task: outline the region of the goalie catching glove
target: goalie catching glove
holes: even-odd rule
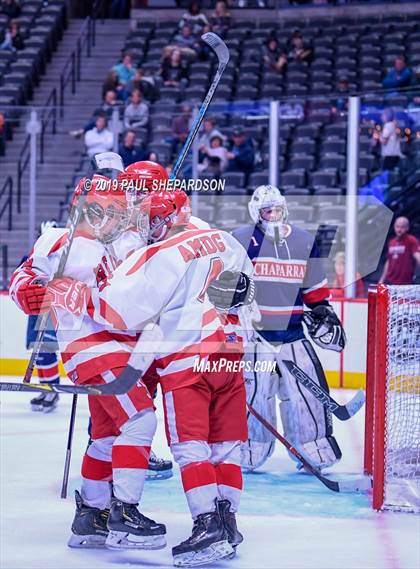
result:
[[[315,344],[322,348],[340,352],[344,349],[346,342],[346,336],[340,321],[331,306],[327,305],[318,305],[313,310],[304,312],[303,319],[307,327],[308,333]]]
[[[223,271],[218,278],[211,283],[207,290],[210,302],[220,311],[228,311],[233,308],[238,308],[241,306],[250,304],[254,300],[255,294],[255,285],[253,279],[246,274],[241,272]]]

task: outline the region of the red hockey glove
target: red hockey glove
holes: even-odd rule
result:
[[[15,294],[15,297],[19,305],[25,314],[30,315],[37,315],[42,313],[48,311],[49,307],[46,297],[47,289],[43,282],[37,278],[33,278],[20,285]]]
[[[52,307],[63,309],[77,316],[86,313],[87,301],[90,290],[85,283],[66,277],[55,279],[49,283],[47,288],[48,294],[48,299]]]

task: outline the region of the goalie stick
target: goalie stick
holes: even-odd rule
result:
[[[64,244],[58,267],[54,278],[62,277],[74,238],[76,230],[82,215],[82,210],[85,198],[91,187],[91,184],[87,183],[87,178],[82,191],[79,196],[77,202],[73,207],[69,216],[70,222],[68,236]],[[49,315],[49,310],[43,314],[38,328],[38,332],[23,380],[25,384],[29,383],[33,374],[35,364],[41,350],[43,338],[47,327]],[[95,165],[97,169],[110,168],[123,170],[122,160],[118,154],[111,152],[107,152],[94,155]]]
[[[198,113],[190,129],[188,136],[178,157],[171,173],[171,179],[175,179],[189,151],[193,141],[201,125],[220,80],[229,61],[229,51],[226,45],[218,35],[212,32],[201,35],[201,39],[212,48],[216,55],[218,60],[218,67],[216,73],[205,98],[199,109]]]
[[[327,391],[311,379],[311,377],[307,374],[291,360],[283,360],[284,364],[293,377],[307,389],[311,392],[314,397],[318,400],[338,418],[343,421],[348,420],[358,412],[365,402],[365,395],[363,390],[359,390],[353,398],[346,405],[341,405],[333,399]]]
[[[362,477],[355,480],[345,481],[338,481],[332,480],[324,476],[303,457],[295,447],[288,442],[286,438],[281,435],[268,421],[249,404],[247,404],[248,410],[270,433],[286,447],[288,451],[298,459],[306,470],[317,478],[329,489],[335,492],[361,492],[366,491],[372,488],[372,480],[368,477]]]

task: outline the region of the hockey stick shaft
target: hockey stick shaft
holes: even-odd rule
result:
[[[72,404],[69,427],[65,461],[64,468],[61,495],[62,500],[67,498],[67,492],[70,466],[72,450],[72,446],[74,430],[76,415],[78,396],[79,395],[75,394],[73,396]]]
[[[283,360],[284,364],[292,376],[307,389],[311,392],[314,397],[318,400],[338,418],[343,421],[347,420],[360,410],[364,403],[365,399],[363,391],[359,391],[350,402],[345,405],[341,405],[332,398],[330,394],[326,391],[298,366],[292,360]]]
[[[191,127],[187,138],[178,157],[171,174],[171,179],[176,179],[179,172],[191,147],[193,141],[200,128],[204,118],[221,78],[229,60],[229,51],[222,39],[213,32],[208,32],[200,38],[213,49],[218,59],[218,67],[214,78],[205,98]]]
[[[371,481],[366,477],[354,481],[342,482],[331,480],[325,477],[303,457],[295,447],[288,442],[286,438],[279,433],[265,418],[252,407],[252,405],[247,404],[248,409],[253,416],[278,440],[282,443],[291,454],[302,464],[306,471],[315,476],[323,484],[329,489],[335,492],[340,492],[344,491],[353,492],[365,491],[371,487]]]
[[[112,395],[121,395],[127,393],[141,377],[141,371],[133,368],[127,365],[123,373],[115,379],[107,384],[77,385],[65,385],[45,383],[33,384],[28,383],[0,382],[0,391],[23,392],[31,392],[35,391],[65,393],[85,395],[95,395],[99,396]]]

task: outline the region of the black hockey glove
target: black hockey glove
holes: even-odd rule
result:
[[[323,304],[315,307],[313,310],[304,312],[303,318],[310,336],[314,343],[322,348],[340,352],[344,349],[346,342],[346,336],[340,321],[331,306]]]
[[[237,308],[241,306],[250,304],[253,300],[255,296],[255,285],[253,279],[244,273],[240,272],[224,271],[218,278],[211,283],[207,290],[209,298],[213,305],[220,311],[228,311],[233,308]]]

